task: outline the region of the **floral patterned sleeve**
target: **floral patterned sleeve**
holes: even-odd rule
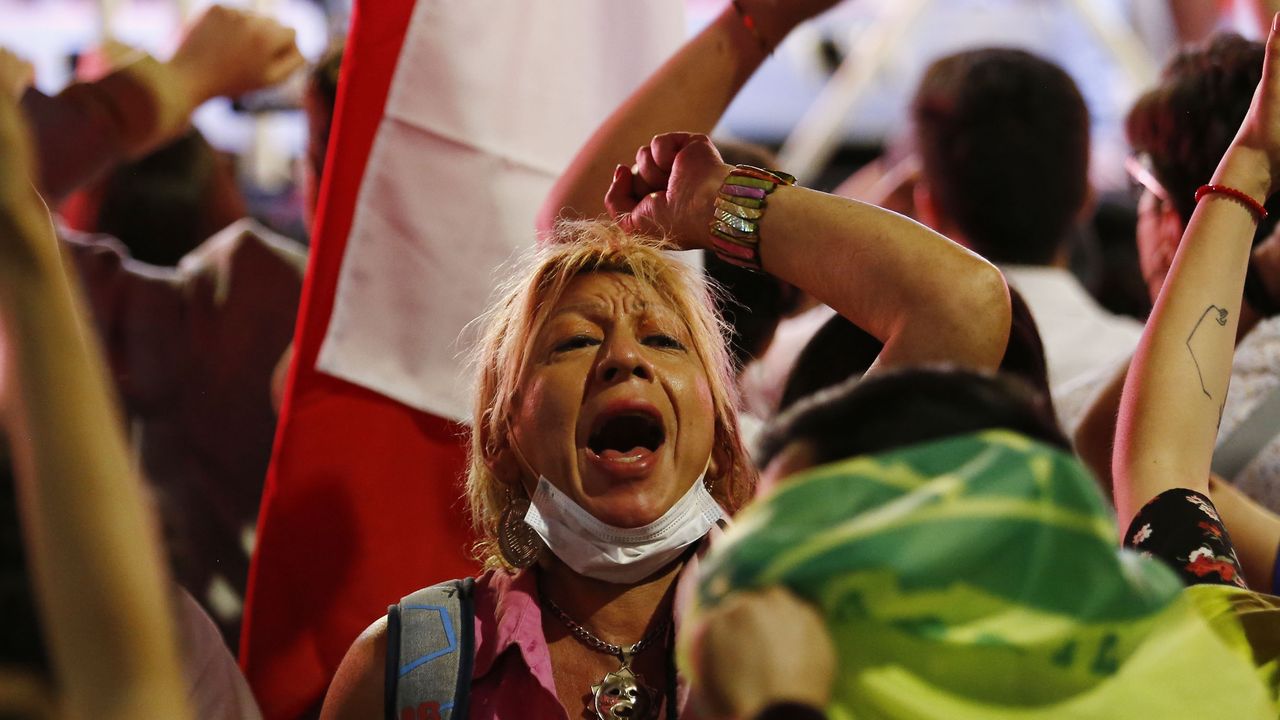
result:
[[[1208,497],[1189,489],[1178,488],[1165,491],[1148,502],[1139,512],[1130,525],[1124,540],[1125,546],[1158,558],[1169,564],[1187,585],[1202,584],[1223,584],[1247,587],[1230,537],[1214,505]]]

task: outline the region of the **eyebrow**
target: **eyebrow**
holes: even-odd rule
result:
[[[667,321],[682,326],[681,317],[675,310],[659,303],[652,303],[642,300],[640,311],[634,314],[643,322],[660,322]],[[548,323],[563,315],[570,314],[577,314],[589,318],[602,318],[608,314],[606,307],[603,303],[588,301],[558,308],[547,319]]]

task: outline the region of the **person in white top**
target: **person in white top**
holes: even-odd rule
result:
[[[1062,426],[1072,428],[1083,404],[1073,398],[1102,387],[1118,365],[1130,355],[1143,329],[1140,322],[1106,312],[1066,268],[1066,239],[1088,206],[1089,116],[1085,101],[1073,80],[1059,66],[1019,49],[991,48],[961,52],[938,60],[927,69],[911,105],[922,174],[915,186],[915,206],[919,219],[1002,267],[1011,286],[1022,293],[1038,325],[1045,352],[1051,390]]]

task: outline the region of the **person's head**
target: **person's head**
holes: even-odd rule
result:
[[[712,495],[731,513],[749,495],[755,476],[739,439],[729,356],[708,290],[698,271],[670,257],[654,241],[632,236],[610,224],[592,222],[563,224],[510,282],[486,317],[479,352],[468,483],[472,519],[481,537],[478,552],[489,566],[501,563],[496,542],[501,511],[515,498],[529,496],[542,476],[599,520],[620,527],[640,527],[662,516],[704,472]]]
[[[1139,233],[1164,232],[1174,247],[1195,207],[1195,190],[1209,181],[1246,114],[1262,72],[1265,46],[1230,33],[1214,35],[1205,44],[1188,47],[1171,59],[1163,71],[1160,82],[1137,100],[1126,117],[1126,132],[1134,154],[1149,158],[1148,168],[1163,190],[1164,199],[1147,190],[1140,205]],[[1260,224],[1254,239],[1265,238],[1273,229],[1280,210],[1280,196],[1273,196],[1266,205],[1270,219]]]
[[[963,52],[938,59],[926,71],[911,106],[922,170],[921,182],[917,184],[916,205],[923,221],[997,263],[1040,265],[1054,264],[1062,255],[1063,245],[1088,202],[1089,120],[1087,107],[1074,81],[1059,67],[1020,49],[990,48]]]
[[[302,181],[305,207],[304,219],[309,225],[313,220],[317,204],[320,182],[323,175],[336,101],[341,64],[345,43],[340,41],[330,47],[309,73],[303,102],[308,124],[308,140]]]
[[[234,166],[230,158],[217,152],[197,130],[192,129],[184,136],[140,159],[120,165],[104,178],[69,199],[63,210],[68,222],[78,230],[103,233],[116,237],[127,247],[134,258],[154,265],[171,266],[213,234],[247,214],[245,204],[236,184]]]
[[[759,461],[765,469],[760,481],[762,491],[802,469],[861,455],[877,453],[900,447],[991,429],[1008,429],[1068,451],[1072,448],[1058,426],[1047,397],[1017,378],[949,368],[913,368],[887,372],[864,379],[854,378],[803,399],[771,421],[763,437]]]

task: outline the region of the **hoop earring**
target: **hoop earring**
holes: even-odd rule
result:
[[[507,494],[507,503],[500,516],[498,531],[498,544],[502,557],[508,564],[517,569],[523,569],[535,564],[543,546],[541,539],[537,534],[524,520],[530,506],[529,498],[523,496],[517,497],[508,487]]]

